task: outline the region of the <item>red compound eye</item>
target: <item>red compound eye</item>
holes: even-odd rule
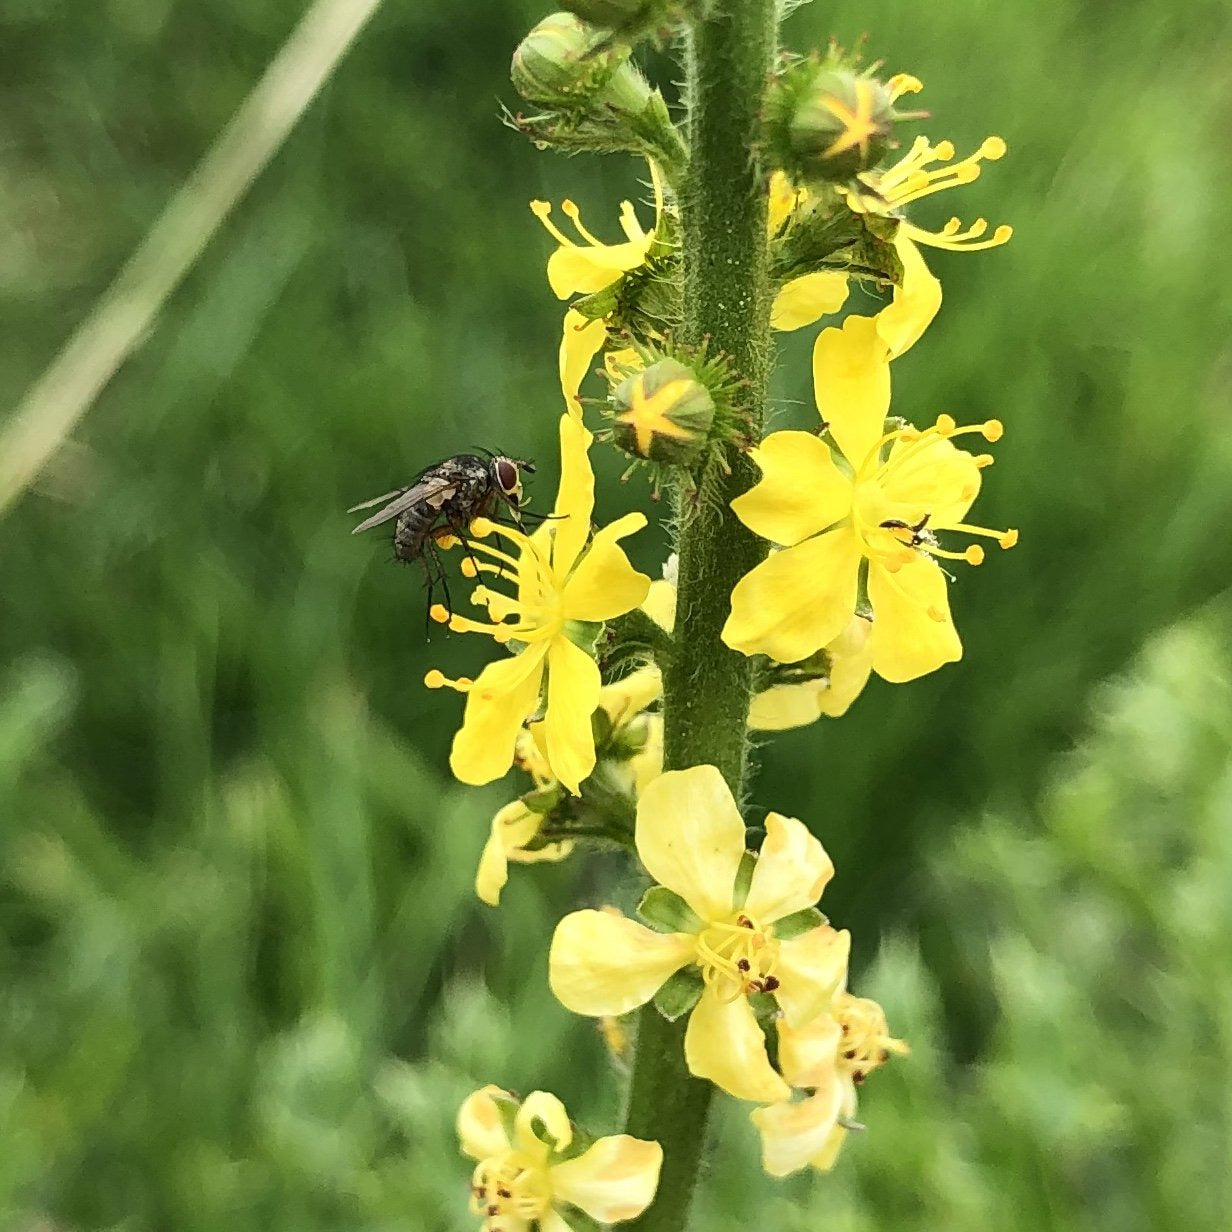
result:
[[[519,472],[517,466],[507,459],[498,457],[494,462],[495,473],[498,484],[504,493],[508,495],[516,492],[519,486]]]

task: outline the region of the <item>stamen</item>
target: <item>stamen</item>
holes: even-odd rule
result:
[[[448,624],[450,619],[451,614],[448,608],[444,604],[436,603],[429,608],[429,617],[434,621],[441,624]]]
[[[470,678],[464,677],[453,679],[446,677],[437,669],[431,669],[425,675],[423,683],[428,689],[450,688],[464,694],[470,691],[474,683]]]
[[[608,247],[604,243],[592,235],[581,222],[579,209],[573,201],[567,199],[561,204],[562,211],[571,221],[580,235],[589,245],[600,248]]]
[[[905,73],[900,73],[891,77],[886,84],[890,94],[891,101],[896,101],[905,94],[921,92],[924,87],[922,81],[912,75]]]
[[[552,236],[562,247],[573,248],[577,247],[576,242],[570,239],[559,229],[551,218],[552,207],[549,202],[538,200],[529,203],[532,211]]]

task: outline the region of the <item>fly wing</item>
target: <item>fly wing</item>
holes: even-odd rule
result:
[[[351,513],[360,511],[389,500],[400,495],[410,489],[405,487],[392,490],[380,496],[372,498],[349,508],[346,512]]]
[[[391,520],[416,505],[427,502],[439,505],[456,486],[456,480],[448,478],[436,478],[421,481],[405,489],[396,490],[356,506],[347,512],[356,512],[393,496],[387,505],[353,529],[352,534],[358,534]]]

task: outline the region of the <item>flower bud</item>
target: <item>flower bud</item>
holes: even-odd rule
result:
[[[715,404],[710,392],[684,364],[672,359],[664,359],[626,378],[613,392],[610,399],[613,409],[613,442],[621,449],[635,457],[673,465],[690,465],[697,460],[706,444],[715,415]]]
[[[838,63],[803,61],[788,68],[773,85],[767,104],[767,134],[773,155],[795,182],[844,182],[877,165],[891,148],[894,122],[904,117],[895,112],[893,91],[879,80]]]
[[[607,28],[620,34],[636,34],[666,22],[679,10],[680,5],[670,0],[562,0],[563,8],[592,25]]]
[[[511,66],[511,78],[515,88],[524,99],[543,106],[572,106],[592,100],[625,65],[630,53],[628,46],[611,41],[608,31],[589,26],[569,12],[557,12],[544,19],[527,34],[515,51]]]

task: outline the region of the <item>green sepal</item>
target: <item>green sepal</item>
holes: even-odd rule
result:
[[[671,933],[697,933],[704,927],[704,923],[680,896],[666,887],[655,885],[646,891],[637,906],[637,913],[656,930]]]
[[[747,998],[749,1004],[759,1025],[765,1030],[773,1025],[777,1020],[779,1009],[778,1004],[771,993],[750,993]]]
[[[554,783],[550,786],[525,793],[521,798],[522,802],[530,812],[545,816],[549,814],[565,799],[567,794],[562,786]]]
[[[575,1123],[570,1121],[573,1136],[569,1146],[559,1150],[553,1148],[552,1163],[563,1162],[581,1155],[591,1148],[596,1140],[595,1136],[587,1132]],[[536,1134],[540,1141],[546,1141],[541,1135]]]
[[[507,1139],[511,1142],[515,1140],[516,1117],[520,1107],[520,1101],[511,1095],[504,1094],[493,1096],[500,1117],[502,1128]]]
[[[789,940],[827,924],[829,919],[816,907],[797,911],[774,922],[773,931],[775,938],[779,940]]]
[[[665,1019],[674,1022],[694,1008],[704,989],[704,983],[698,967],[692,965],[676,972],[660,987],[653,997],[654,1006]]]
[[[566,1225],[574,1232],[602,1232],[604,1226],[588,1214],[576,1207],[569,1204],[560,1203],[555,1206],[555,1212]]]
[[[565,622],[564,631],[568,640],[593,658],[597,655],[597,646],[604,627],[602,622],[591,622],[571,620]]]
[[[733,902],[738,907],[743,906],[748,894],[757,858],[753,852],[746,850],[743,854],[737,871],[733,893]],[[746,837],[746,842],[750,840]]]

